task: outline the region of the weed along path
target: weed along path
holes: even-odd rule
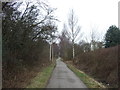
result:
[[[56,65],[55,69],[54,69],[51,77],[46,88],[87,88],[85,84],[84,86],[84,84],[71,70],[67,67],[65,63],[60,60],[60,59],[59,57],[56,61]]]

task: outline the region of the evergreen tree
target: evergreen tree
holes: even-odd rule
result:
[[[105,36],[105,48],[106,48],[118,45],[120,44],[120,29],[113,25],[111,26],[110,26]]]

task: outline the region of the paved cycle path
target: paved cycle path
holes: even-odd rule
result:
[[[67,67],[65,63],[60,60],[60,59],[59,57],[56,61],[56,65],[55,69],[54,69],[51,77],[46,88],[87,88],[85,84],[84,86],[84,84],[71,70]]]

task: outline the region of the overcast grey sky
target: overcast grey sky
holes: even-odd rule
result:
[[[58,24],[58,30],[61,31],[63,27],[63,24],[67,22],[69,10],[72,9],[74,9],[75,13],[77,16],[79,20],[79,25],[81,26],[81,30],[86,33],[87,37],[92,28],[96,30],[97,30],[97,32],[101,35],[105,34],[107,29],[108,29],[110,25],[114,25],[118,26],[118,4],[119,0],[47,0],[51,6],[57,8],[57,10],[55,12],[55,17],[56,15],[61,22],[56,23]]]
[[[109,26],[114,25],[118,26],[118,4],[119,0],[42,0],[48,2],[49,5],[54,8],[58,8],[57,9],[54,14],[55,14],[55,15],[60,21],[61,22],[57,22],[58,27],[58,31],[61,32],[63,27],[63,24],[66,23],[67,23],[68,19],[68,14],[71,8],[72,9],[75,11],[75,13],[79,20],[79,24],[81,27],[81,31],[84,32],[84,36],[88,38],[88,40],[90,36],[89,36],[92,29],[94,29],[98,34],[98,38],[104,39],[103,38],[103,36],[106,32],[109,27]],[[34,0],[28,0],[26,1],[30,1],[34,2]],[[21,1],[25,1],[27,0],[23,0]]]

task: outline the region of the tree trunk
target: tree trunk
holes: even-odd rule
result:
[[[74,44],[74,40],[71,42],[73,43],[72,47],[73,51],[72,50],[73,55],[73,59],[74,61],[75,53]]]
[[[54,56],[53,51],[53,42],[52,44],[52,62],[54,57],[53,56]]]
[[[50,46],[50,62],[52,60],[51,57],[52,56],[51,49],[51,43]]]
[[[75,56],[75,54],[74,43],[73,45],[73,60]]]

